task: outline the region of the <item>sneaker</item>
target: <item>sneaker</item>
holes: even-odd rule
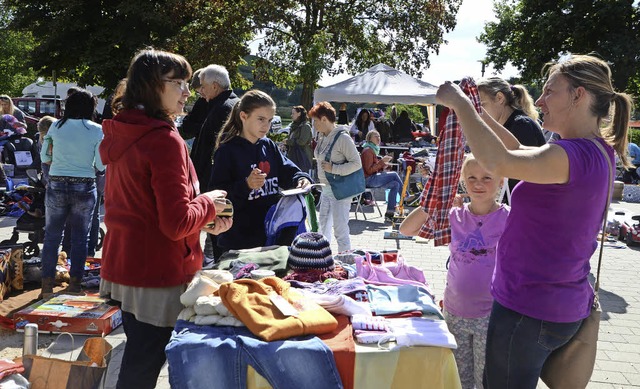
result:
[[[419,195],[415,194],[411,194],[411,195],[406,196],[404,200],[405,204],[410,204],[412,203],[419,198]]]

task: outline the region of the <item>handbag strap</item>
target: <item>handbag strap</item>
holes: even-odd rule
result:
[[[330,162],[331,153],[334,146],[337,141],[342,134],[346,132],[344,130],[340,130],[334,137],[334,138],[325,156],[325,160],[326,162]]]
[[[603,216],[603,224],[601,236],[599,255],[596,277],[594,285],[594,293],[597,298],[597,293],[599,289],[600,274],[601,268],[601,263],[603,254],[604,242],[606,231],[608,211],[611,199],[611,188],[613,184],[612,179],[612,166],[611,161],[609,157],[601,143],[595,139],[590,139],[598,148],[604,156],[606,161],[608,165],[608,169],[607,192],[606,203]]]

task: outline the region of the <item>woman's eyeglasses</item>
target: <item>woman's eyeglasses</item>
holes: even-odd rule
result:
[[[184,80],[176,80],[168,79],[164,79],[161,81],[173,83],[177,85],[181,90],[189,91],[189,84]]]

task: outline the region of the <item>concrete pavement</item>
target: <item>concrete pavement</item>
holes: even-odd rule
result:
[[[620,249],[608,243],[605,247],[602,265],[600,298],[603,314],[601,322],[596,365],[589,388],[625,388],[640,387],[640,288],[636,285],[640,271],[640,250],[636,248],[628,248],[624,244]],[[421,243],[411,240],[397,240],[383,239],[383,231],[390,227],[369,207],[367,207],[369,221],[356,221],[353,213],[351,213],[350,229],[353,248],[384,249],[399,249],[404,258],[411,264],[417,266],[423,270],[438,300],[442,298],[446,276],[445,264],[448,254],[448,247],[433,247],[432,243]],[[114,389],[126,338],[121,327],[106,337],[114,348],[104,388]],[[640,205],[622,202],[613,202],[612,207],[616,209],[625,209],[640,216]],[[157,383],[157,388],[170,388],[166,364]],[[10,235],[12,225],[5,220],[0,220],[0,240]],[[598,250],[591,260],[594,275],[597,264]],[[337,252],[336,242],[332,241],[332,249]],[[76,344],[82,345],[82,341],[76,340]],[[541,383],[540,388],[547,387]]]

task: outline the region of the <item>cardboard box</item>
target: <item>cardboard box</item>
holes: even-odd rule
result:
[[[37,324],[41,333],[57,333],[68,332],[74,334],[85,334],[102,336],[110,333],[122,323],[122,311],[117,307],[106,304],[106,299],[95,296],[78,296],[61,294],[63,295],[55,295],[48,299],[39,301],[17,312],[13,316],[17,331],[23,331],[26,324],[31,323]]]

